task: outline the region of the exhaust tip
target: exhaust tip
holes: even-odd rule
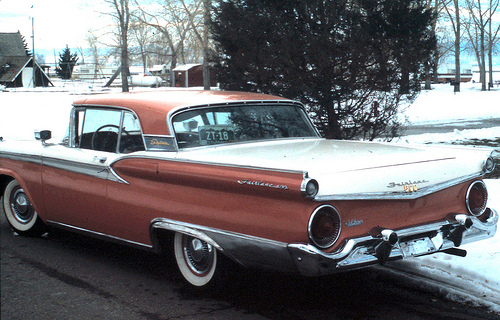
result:
[[[387,229],[385,229],[381,231],[381,234],[382,240],[388,243],[392,246],[396,244],[398,241],[398,235],[393,230]]]
[[[473,222],[471,218],[465,215],[461,214],[455,216],[455,220],[461,225],[468,229],[473,225]]]

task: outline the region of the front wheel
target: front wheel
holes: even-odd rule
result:
[[[216,248],[204,241],[194,237],[180,233],[176,233],[174,240],[174,252],[177,265],[184,279],[191,285],[195,287],[205,287],[213,285],[220,277],[221,270],[219,262]]]
[[[3,195],[3,208],[8,222],[14,231],[21,235],[28,236],[39,236],[46,232],[46,227],[42,220],[39,217],[24,190],[16,180],[12,180],[7,186]]]

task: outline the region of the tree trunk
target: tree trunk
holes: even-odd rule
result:
[[[454,88],[454,92],[460,92],[460,67],[461,69],[460,62],[460,20],[459,5],[458,0],[454,0],[455,8],[456,29],[455,32],[455,75]]]
[[[118,76],[121,72],[121,68],[119,69],[117,69],[110,79],[108,81],[104,86],[105,87],[109,87]]]
[[[324,138],[329,139],[342,139],[342,132],[337,113],[334,106],[335,102],[333,101],[328,102],[326,99],[323,104],[323,108],[326,110],[328,119],[328,125],[327,130],[324,134]],[[341,103],[337,100],[339,111],[341,107]]]
[[[427,63],[426,62],[425,69],[425,85],[424,89],[427,90],[431,90],[431,86],[430,69],[430,65]]]
[[[210,21],[210,0],[203,0],[204,8],[204,23],[203,46],[203,80],[204,90],[210,90],[210,74],[209,63],[208,34],[208,28]]]
[[[493,66],[492,57],[493,45],[493,41],[492,36],[493,38],[492,29],[492,19],[491,15],[489,19],[488,48],[488,54],[489,72],[488,91],[489,89],[490,91],[493,86]]]
[[[120,28],[121,46],[121,62],[122,92],[129,92],[129,87],[128,78],[129,74],[128,57],[128,31],[130,15],[128,3],[128,0],[120,0],[120,9],[116,9],[120,12],[118,12]]]
[[[433,83],[436,84],[438,83],[438,71],[439,57],[438,52],[436,52],[436,56],[434,57],[433,74]]]
[[[122,32],[121,36],[122,38],[121,59],[121,64],[122,92],[129,92],[129,88],[128,77],[129,73],[128,60],[128,48],[127,29],[125,25],[123,25],[122,28]]]
[[[484,28],[481,28],[480,33],[480,53],[481,59],[480,63],[481,65],[480,70],[481,90],[482,91],[486,91],[486,74],[485,53],[485,49]]]
[[[410,77],[408,69],[405,67],[403,67],[401,71],[400,90],[400,94],[408,94],[410,90],[409,85],[409,81]]]
[[[427,64],[426,67],[426,78],[425,89],[430,91],[431,87],[431,83],[434,83],[434,84],[438,83],[438,66],[439,58],[438,46],[436,45],[434,50],[434,54],[433,59],[434,65]],[[436,32],[437,19],[438,15],[438,10],[439,0],[435,0],[434,3],[434,12],[435,16],[432,22],[432,35],[435,36]],[[431,79],[431,73],[432,71],[433,81],[431,82],[430,77]],[[431,3],[430,1],[429,4]]]

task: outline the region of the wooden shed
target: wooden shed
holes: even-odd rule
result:
[[[177,68],[173,69],[174,77],[174,86],[179,87],[198,87],[203,86],[203,64],[187,64],[176,67]],[[214,88],[217,84],[214,72],[211,69],[210,74],[210,86]]]

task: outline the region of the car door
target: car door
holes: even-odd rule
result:
[[[97,232],[105,231],[106,225],[111,222],[105,217],[108,210],[107,199],[107,190],[110,182],[117,183],[117,178],[110,173],[108,164],[119,156],[118,151],[118,138],[123,115],[122,110],[97,108],[75,108],[72,113],[68,136],[64,144],[45,147],[42,159],[42,176],[44,203],[50,215],[49,220],[55,223]]]

